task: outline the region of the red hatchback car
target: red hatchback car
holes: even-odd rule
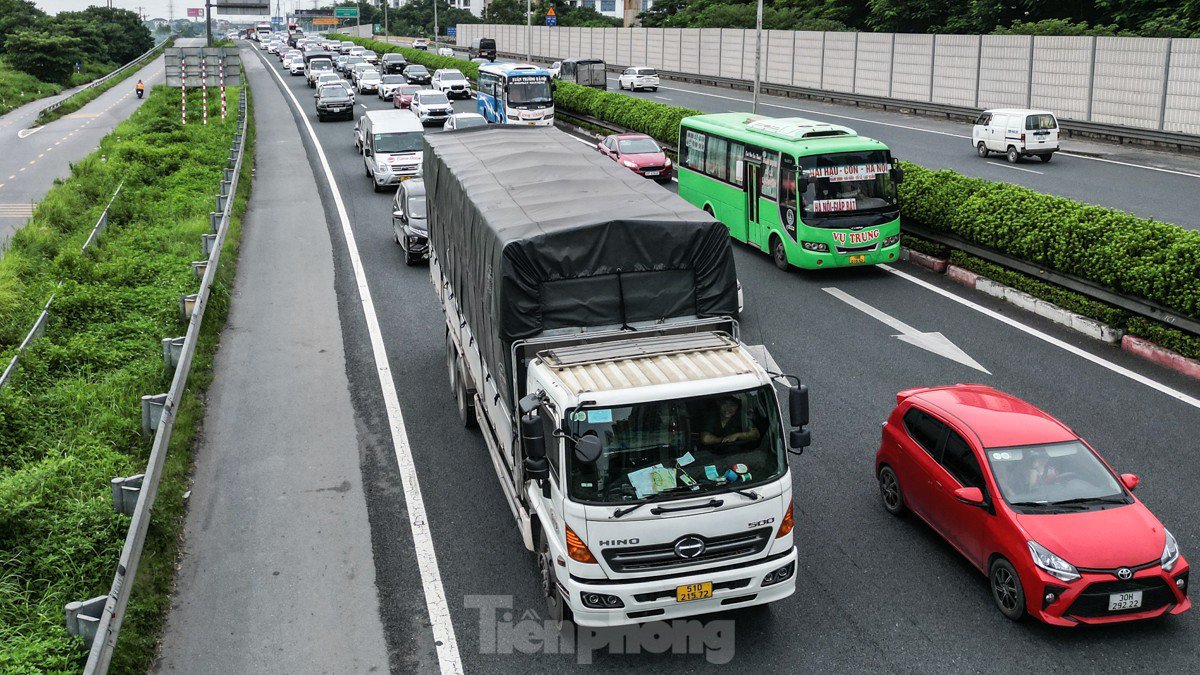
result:
[[[401,85],[394,90],[392,100],[394,108],[406,109],[410,109],[413,97],[416,92],[428,89],[428,86],[416,85]]]
[[[897,393],[897,406],[885,423],[875,465],[883,507],[895,516],[911,509],[989,577],[993,598],[1003,615],[1016,621],[1027,614],[1049,624],[1067,626],[1120,622],[1181,613],[1191,608],[1187,595],[1189,568],[1173,536],[1131,492],[1139,482],[1133,474],[1117,474],[1088,445],[1061,422],[1028,403],[988,386],[963,384],[947,387],[912,389]]]
[[[674,168],[670,159],[652,138],[646,135],[630,133],[610,135],[596,145],[598,151],[640,175],[664,183],[671,181]]]

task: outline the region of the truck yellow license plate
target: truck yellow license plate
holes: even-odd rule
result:
[[[849,264],[856,264],[865,263],[866,257],[865,255],[850,255],[849,258]]]
[[[709,598],[713,595],[712,582],[703,582],[679,586],[676,589],[677,602],[686,602]]]

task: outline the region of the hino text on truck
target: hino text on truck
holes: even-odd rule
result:
[[[449,377],[463,424],[480,427],[493,465],[526,547],[535,553],[551,619],[587,626],[609,626],[682,617],[776,601],[794,593],[796,568],[788,448],[796,455],[809,444],[807,389],[794,377],[767,371],[768,357],[738,340],[736,270],[726,227],[709,215],[623,169],[553,127],[488,127],[426,136],[423,165],[431,246],[430,278],[444,310]],[[786,431],[775,384],[786,387],[792,429]]]

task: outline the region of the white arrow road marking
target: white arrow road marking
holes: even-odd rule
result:
[[[835,287],[825,287],[824,291],[868,315],[900,332],[896,337],[900,340],[930,352],[991,375],[991,373],[947,338],[939,332],[923,332],[854,297]]]

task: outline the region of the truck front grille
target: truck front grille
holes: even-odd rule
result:
[[[688,535],[704,541],[705,547],[703,553],[693,558],[684,558],[676,555],[673,542],[634,547],[603,549],[602,554],[612,570],[617,573],[636,573],[671,569],[713,563],[761,553],[770,541],[771,528],[767,527],[737,534],[708,538],[696,535]]]

